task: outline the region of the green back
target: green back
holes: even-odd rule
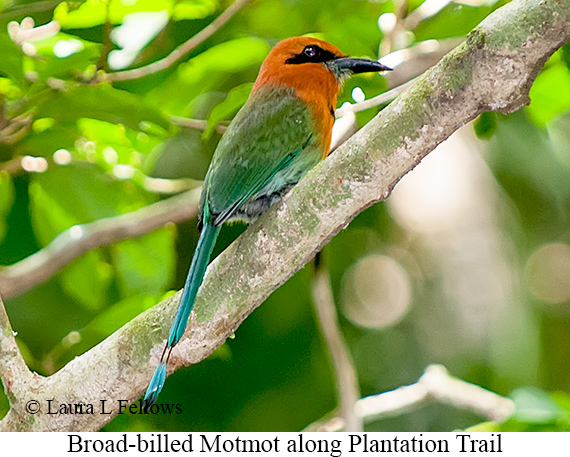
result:
[[[251,199],[276,192],[291,184],[295,184],[312,166],[320,160],[321,152],[313,140],[319,137],[315,135],[313,117],[308,108],[294,93],[292,89],[279,86],[266,86],[256,91],[237,114],[219,144],[205,179],[201,205],[201,211],[208,205],[214,225],[219,225],[231,218],[233,213]]]

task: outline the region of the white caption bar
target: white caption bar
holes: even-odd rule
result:
[[[273,456],[283,456],[297,454],[332,457],[382,454],[397,455],[434,455],[457,456],[474,455],[529,456],[546,455],[550,457],[570,456],[570,433],[483,433],[463,432],[441,433],[223,433],[37,433],[32,440],[27,434],[13,433],[0,434],[1,447],[5,449],[18,449],[20,453],[41,455],[46,449],[54,450],[59,456],[65,453],[72,455],[111,453],[135,455],[180,454],[192,454],[198,456],[238,456],[251,454]]]

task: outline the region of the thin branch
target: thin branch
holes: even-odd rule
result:
[[[424,2],[418,7],[409,13],[405,19],[404,28],[407,30],[415,30],[422,21],[437,14],[449,4],[452,0],[433,0],[428,2]]]
[[[194,119],[177,116],[170,116],[170,122],[175,125],[199,130],[206,130],[208,127],[208,121],[206,120]],[[217,124],[215,128],[217,133],[223,135],[227,129],[227,125],[222,124]]]
[[[34,254],[13,265],[0,269],[0,294],[7,298],[19,295],[50,278],[72,260],[95,248],[125,239],[139,236],[161,227],[168,223],[175,223],[187,220],[195,216],[197,211],[201,187],[158,202],[130,213],[110,218],[102,219],[86,224],[73,226],[59,235],[46,247]]]
[[[24,137],[30,129],[33,121],[33,115],[30,111],[9,120],[7,120],[7,124],[0,132],[0,144],[11,144],[15,143]]]
[[[336,309],[328,271],[324,267],[319,267],[314,275],[312,286],[312,292],[314,307],[319,325],[330,352],[337,388],[337,393],[340,415],[346,425],[345,430],[351,432],[363,432],[362,418],[355,413],[354,406],[360,395],[358,379],[352,358],[339,326]]]
[[[396,14],[395,17],[395,22],[391,30],[382,30],[384,33],[384,37],[380,45],[380,56],[386,55],[394,50],[394,48],[398,48],[407,46],[406,41],[410,40],[406,37],[406,30],[403,24],[403,19],[407,12],[408,8],[408,4],[407,0],[398,0],[395,5]]]
[[[0,165],[0,171],[4,171],[13,176],[19,174],[24,171],[23,167],[22,166],[22,157],[17,157],[15,158],[10,160]]]
[[[102,43],[103,45],[100,56],[97,62],[96,66],[98,70],[109,71],[108,58],[109,54],[113,48],[113,43],[111,39],[111,33],[114,28],[113,25],[109,21],[108,17],[109,7],[109,2],[106,6],[106,11],[107,17],[106,21],[103,25],[103,38]]]
[[[60,31],[60,25],[58,21],[51,21],[48,23],[35,27],[34,21],[30,16],[23,19],[21,24],[14,22],[10,23],[8,27],[8,32],[11,38],[18,46],[22,48],[25,42],[37,41],[46,38],[50,37],[56,34]]]
[[[314,168],[282,201],[266,213],[210,264],[196,300],[191,327],[172,352],[170,372],[181,366],[199,362],[209,355],[234,333],[244,319],[275,290],[303,266],[337,233],[365,208],[388,196],[394,185],[424,157],[461,126],[488,110],[513,112],[528,103],[528,92],[537,74],[554,51],[570,40],[570,7],[567,0],[514,0],[494,12],[469,34],[465,43],[459,46],[432,68],[333,154]],[[180,296],[179,292],[137,317],[99,344],[41,382],[29,396],[45,406],[50,398],[69,405],[78,402],[100,405],[103,399],[115,404],[119,399],[133,402],[143,393],[161,355],[171,322]],[[99,429],[119,412],[117,407],[112,414],[58,415],[37,414],[33,417],[13,409],[0,422],[0,431],[75,430],[90,431]],[[180,398],[183,407],[191,398]]]
[[[335,111],[335,116],[339,118],[347,114],[348,111],[355,113],[378,106],[384,105],[395,99],[399,95],[405,91],[415,83],[418,78],[415,78],[407,82],[385,92],[369,99],[354,104],[346,103],[340,108]]]
[[[183,192],[196,189],[199,183],[197,180],[189,178],[157,178],[149,176],[144,176],[142,183],[143,188],[151,192],[161,194],[170,195],[179,194]]]
[[[412,46],[395,51],[381,58],[381,62],[387,66],[395,70],[388,73],[384,77],[391,88],[407,82],[422,74],[438,62],[449,52],[463,42],[464,38],[457,37],[444,39],[438,40],[432,39],[420,42]]]
[[[249,0],[236,0],[210,24],[174,50],[166,57],[150,64],[139,68],[111,73],[105,75],[105,80],[110,81],[123,81],[141,78],[167,69],[193,50],[209,38],[231,19]]]
[[[457,408],[471,411],[491,421],[505,421],[514,411],[515,407],[513,401],[476,385],[451,376],[443,365],[434,364],[427,367],[425,371],[416,383],[398,388],[391,391],[362,398],[355,402],[354,409],[364,422],[369,423],[381,419],[397,416],[414,410],[423,405],[433,401],[449,405]],[[308,426],[304,431],[347,431],[344,419],[340,417],[334,417],[323,422],[317,422]]]

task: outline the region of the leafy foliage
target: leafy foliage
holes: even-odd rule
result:
[[[69,227],[126,213],[166,198],[148,182],[184,178],[191,185],[203,178],[219,137],[215,126],[230,119],[245,101],[260,65],[274,43],[289,36],[312,33],[339,46],[349,55],[377,57],[383,37],[392,43],[392,50],[425,41],[463,36],[503,2],[450,3],[439,11],[427,11],[422,0],[409,1],[399,14],[400,3],[350,0],[301,2],[270,0],[252,3],[187,56],[158,73],[124,81],[107,81],[110,68],[141,67],[165,57],[224,10],[230,2],[214,0],[87,0],[83,2],[0,2],[0,24],[19,23],[0,35],[0,265],[11,265],[42,249]],[[471,144],[483,151],[484,162],[473,159],[481,173],[465,175],[472,185],[466,195],[480,195],[485,204],[479,206],[460,192],[462,182],[453,182],[452,191],[439,194],[427,213],[411,199],[403,206],[414,207],[412,222],[404,217],[397,190],[388,204],[373,205],[329,243],[323,254],[341,314],[341,323],[356,363],[363,396],[413,382],[430,362],[443,363],[457,376],[513,398],[518,409],[506,423],[479,423],[483,418],[434,404],[397,418],[370,423],[369,430],[548,430],[570,430],[569,384],[570,242],[570,49],[568,44],[551,58],[530,92],[531,106],[510,116],[485,112],[474,125],[481,142],[470,137]],[[334,386],[327,351],[314,322],[310,301],[311,268],[305,268],[278,290],[241,326],[236,336],[202,363],[176,372],[166,386],[160,402],[182,404],[183,416],[118,416],[106,430],[298,430],[335,409]],[[21,348],[31,368],[49,375],[182,285],[197,238],[196,220],[96,249],[75,260],[47,282],[5,302]],[[387,89],[384,79],[364,74],[347,81],[339,105],[363,93],[369,98]],[[455,203],[469,214],[481,214],[469,224],[435,225],[454,221],[448,210]],[[422,187],[419,197],[439,188],[443,178],[459,175],[456,168],[448,168]],[[237,224],[223,229],[216,251],[220,252],[245,229]],[[185,116],[207,121],[206,131],[176,126],[171,116]],[[32,16],[37,27],[60,22],[52,32],[25,40]],[[151,33],[136,35],[137,24],[158,14]],[[384,25],[398,18],[405,30],[397,37]],[[378,108],[357,114],[361,126],[377,112]],[[9,403],[0,393],[0,416]],[[400,309],[394,305],[401,296],[408,297]]]

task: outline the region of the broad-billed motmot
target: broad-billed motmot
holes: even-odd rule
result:
[[[218,145],[203,184],[199,212],[201,232],[178,307],[163,354],[144,396],[143,407],[145,411],[154,404],[165,382],[168,359],[173,348],[183,336],[198,291],[201,284],[217,237],[223,223],[233,220],[254,221],[294,186],[311,168],[328,155],[337,99],[343,80],[355,73],[386,71],[390,69],[376,61],[346,57],[337,47],[318,39],[307,37],[294,37],[279,42],[271,51],[263,63],[248,100],[234,118]]]

